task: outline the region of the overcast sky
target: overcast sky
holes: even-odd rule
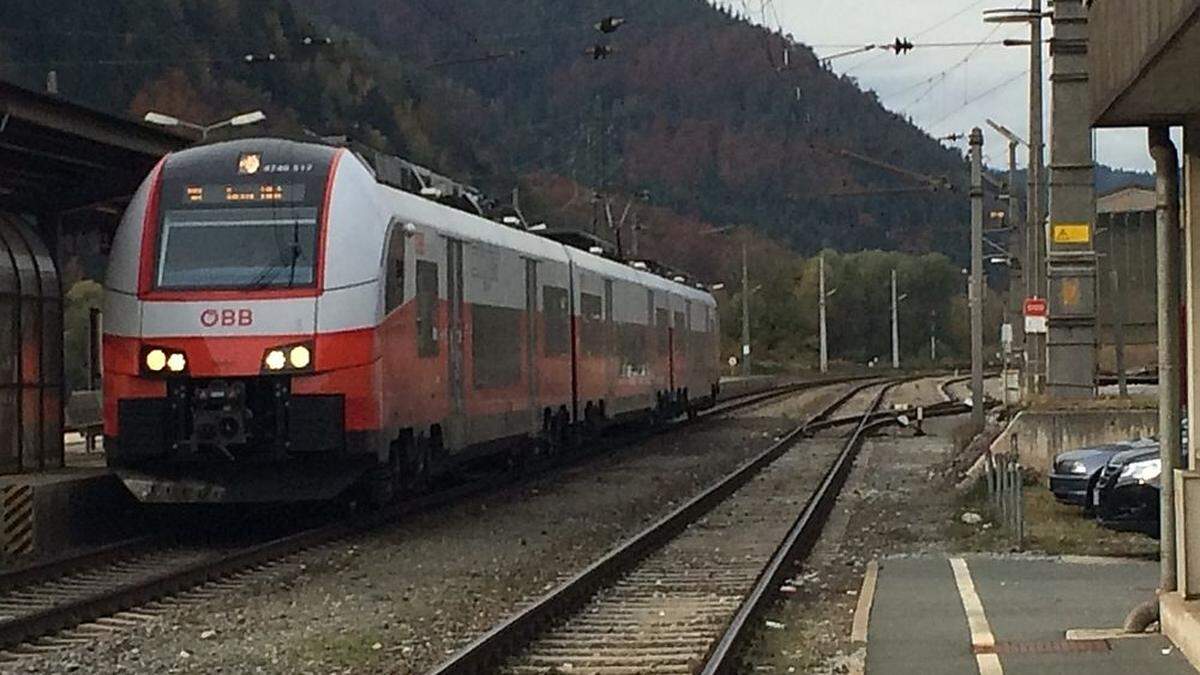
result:
[[[918,47],[904,56],[878,50],[831,61],[834,71],[856,78],[860,87],[876,91],[887,108],[906,115],[935,137],[967,132],[976,125],[985,130],[985,155],[990,165],[999,166],[1007,163],[1007,145],[984,121],[989,117],[1027,138],[1028,134],[1028,88],[1029,48],[988,45],[978,47],[919,47],[923,43],[999,41],[1005,38],[1029,38],[1029,27],[1024,24],[985,24],[981,18],[983,9],[1024,5],[1013,0],[773,0],[775,12],[767,17],[767,24],[774,28],[776,21],[799,41],[809,45],[822,57],[869,43],[891,43],[896,37],[909,38]],[[1145,129],[1096,132],[1096,160],[1115,167],[1150,171]],[[718,0],[739,9],[748,6],[753,20],[759,20],[760,0]],[[1049,53],[1045,53],[1046,101],[1049,105]],[[1049,135],[1049,116],[1045,124]],[[966,148],[964,140],[957,147]]]

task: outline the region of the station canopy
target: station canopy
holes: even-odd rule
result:
[[[62,285],[59,256],[64,235],[98,234],[101,242],[114,232],[121,213],[141,182],[162,156],[189,143],[188,139],[0,81],[0,474],[38,471],[63,467],[63,409],[64,393]]]
[[[0,82],[0,209],[43,216],[91,210],[109,214],[119,213],[139,184],[163,155],[187,145],[190,139],[157,128],[90,109],[52,96],[31,91],[8,83]]]

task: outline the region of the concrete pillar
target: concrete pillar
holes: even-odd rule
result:
[[[1184,327],[1186,335],[1186,346],[1181,364],[1187,375],[1185,384],[1189,422],[1189,448],[1200,448],[1200,397],[1200,374],[1193,365],[1200,365],[1200,230],[1200,171],[1200,117],[1190,121],[1184,132],[1183,182],[1180,187],[1184,203],[1182,222],[1185,246],[1184,261],[1186,276],[1183,298],[1186,308]],[[1197,451],[1193,450],[1189,454],[1188,463],[1191,470],[1197,470]]]
[[[1090,397],[1096,394],[1096,260],[1093,242],[1095,215],[1094,172],[1091,129],[1087,113],[1089,106],[1087,43],[1087,12],[1081,0],[1057,0],[1053,9],[1051,140],[1049,207],[1050,211],[1050,233],[1047,258],[1049,319],[1046,391],[1052,397]]]
[[[1177,508],[1174,498],[1174,471],[1177,466],[1180,452],[1180,365],[1179,306],[1182,298],[1180,236],[1179,189],[1179,165],[1177,147],[1172,143],[1168,127],[1153,127],[1148,130],[1148,146],[1156,168],[1156,268],[1159,378],[1158,399],[1161,471],[1160,514],[1175,513]],[[1160,522],[1160,592],[1175,591],[1177,584],[1175,517],[1161,517]]]
[[[1189,449],[1188,470],[1176,471],[1173,477],[1173,521],[1178,589],[1184,598],[1195,598],[1200,592],[1200,478],[1197,473],[1196,444],[1200,436],[1196,428],[1200,413],[1200,379],[1191,364],[1200,363],[1200,118],[1194,118],[1185,125],[1183,153],[1183,178],[1180,188],[1183,205],[1181,220],[1185,245],[1183,254],[1186,279],[1183,290],[1183,300],[1186,306],[1184,325],[1186,344],[1181,361],[1186,373],[1185,382],[1189,422],[1188,433]],[[1167,476],[1165,470],[1162,484],[1166,485]]]

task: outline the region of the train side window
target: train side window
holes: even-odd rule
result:
[[[664,356],[668,355],[669,349],[669,314],[667,310],[662,308],[655,309],[655,324],[656,348],[658,356]]]
[[[406,237],[402,226],[394,226],[392,232],[387,253],[385,288],[386,304],[386,313],[390,313],[399,306],[403,304],[405,288],[405,245]]]
[[[515,385],[521,381],[521,310],[490,306],[476,303],[471,305],[472,327],[472,353],[475,389],[501,388]]]
[[[687,344],[688,334],[686,316],[685,312],[674,312],[674,323],[676,339],[676,351],[682,356],[686,356],[687,352]]]
[[[580,305],[581,315],[581,346],[586,355],[598,355],[604,352],[604,319],[602,311],[603,301],[600,296],[587,293],[581,293]]]
[[[568,293],[566,289],[546,285],[543,289],[543,308],[545,331],[545,355],[550,356],[560,356],[570,353],[570,323]]]
[[[438,300],[438,264],[418,259],[416,266],[416,295],[418,306],[417,327],[418,357],[432,357],[438,354],[437,332],[436,327]]]

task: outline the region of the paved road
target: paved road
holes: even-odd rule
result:
[[[1153,596],[1158,567],[1154,562],[971,556],[962,559],[957,577],[949,558],[942,556],[885,559],[880,564],[878,585],[869,625],[866,672],[872,675],[922,675],[978,673],[985,675],[1038,675],[1064,673],[1157,675],[1195,672],[1165,638],[1156,636],[1109,640],[1103,651],[1061,651],[1080,646],[1064,639],[1067,629],[1118,627],[1131,607]],[[972,644],[986,644],[989,631],[1000,655],[977,658]],[[974,622],[969,622],[966,606],[983,610],[973,613]]]

